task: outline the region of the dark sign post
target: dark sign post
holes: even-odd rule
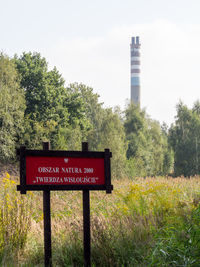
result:
[[[83,235],[84,241],[84,262],[85,266],[91,266],[90,254],[91,249],[90,248],[90,193],[88,189],[84,190],[83,191],[83,227],[84,237]],[[88,151],[88,143],[82,143],[82,151]]]
[[[50,190],[48,189],[43,191],[43,204],[44,222],[44,246],[45,266],[47,266],[51,267],[52,265],[52,260],[51,241],[51,220],[50,201]],[[50,143],[48,142],[43,142],[43,150],[50,150]]]
[[[105,190],[107,193],[111,193],[113,189],[111,182],[110,159],[112,155],[108,148],[103,152],[94,152],[88,151],[88,143],[82,143],[82,151],[57,151],[49,150],[51,144],[47,143],[43,143],[43,150],[27,150],[26,147],[21,147],[17,152],[20,157],[20,185],[17,186],[17,190],[24,194],[29,190],[34,191],[43,190],[44,228],[44,240],[45,262],[45,267],[52,266],[51,239],[51,227],[50,204],[50,190],[83,190],[83,229],[84,233],[83,237],[84,247],[84,266],[91,267],[90,253],[90,190]]]

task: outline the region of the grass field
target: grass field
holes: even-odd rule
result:
[[[117,180],[113,181],[114,189],[113,193],[108,195],[104,192],[91,192],[91,216],[92,266],[200,266],[200,177],[185,178],[181,177],[175,178],[154,177],[144,179],[142,178]],[[0,202],[1,200],[0,219],[0,266],[43,266],[43,226],[42,193],[38,192],[31,192],[22,196],[16,190],[16,179],[12,180],[9,174],[5,174],[1,182]],[[53,266],[83,266],[82,225],[82,192],[51,192],[52,243],[53,261]]]

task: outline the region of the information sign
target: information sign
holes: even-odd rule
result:
[[[45,267],[52,267],[51,236],[50,195],[51,190],[83,190],[83,229],[84,236],[83,240],[84,246],[84,267],[91,267],[90,252],[90,203],[89,190],[104,190],[110,194],[114,187],[111,185],[111,181],[110,158],[112,157],[112,153],[107,149],[103,152],[94,152],[88,151],[88,143],[82,143],[82,151],[57,151],[49,150],[50,144],[47,142],[43,144],[43,150],[29,150],[22,146],[17,152],[20,157],[20,185],[17,185],[17,190],[24,194],[29,190],[33,191],[43,190],[44,227],[44,257]]]
[[[111,184],[110,163],[111,153],[108,148],[103,152],[79,151],[64,151],[42,150],[29,150],[22,146],[18,152],[20,156],[20,185],[16,188],[22,193],[26,193],[27,190],[81,190],[85,189],[92,190],[105,190],[109,194],[113,188]]]

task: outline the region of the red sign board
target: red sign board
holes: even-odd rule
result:
[[[112,157],[112,153],[107,149],[101,152],[83,151],[65,151],[43,150],[29,150],[22,146],[18,152],[20,159],[20,184],[16,188],[24,194],[28,190],[106,190],[107,193],[112,193],[113,187],[111,183],[110,158]]]
[[[84,158],[62,157],[42,157],[26,156],[26,184],[29,185],[101,185],[105,184],[104,158]]]

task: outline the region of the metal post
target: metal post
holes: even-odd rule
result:
[[[83,190],[83,225],[84,237],[83,241],[84,245],[84,266],[86,267],[90,267],[91,265],[91,256],[90,237],[90,194],[89,190]],[[84,142],[82,144],[82,151],[88,151],[88,143]]]
[[[45,267],[51,267],[52,265],[52,260],[51,241],[51,221],[50,202],[50,190],[47,190],[43,191],[43,203],[44,221],[44,250],[45,256],[44,254],[45,263]],[[48,142],[43,142],[43,150],[49,150],[50,148],[50,143]]]

